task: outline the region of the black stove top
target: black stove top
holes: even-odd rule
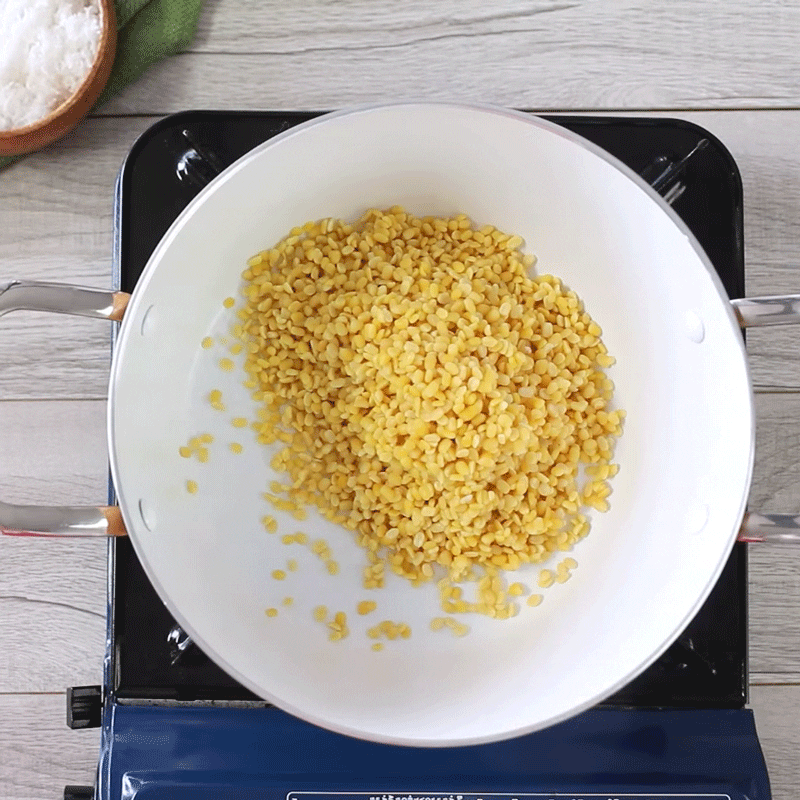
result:
[[[155,246],[182,209],[215,174],[261,142],[317,114],[294,112],[198,112],[173,115],[152,126],[135,144],[125,162],[116,191],[115,277],[119,288],[131,292]],[[731,299],[744,295],[742,192],[738,170],[730,154],[712,135],[695,125],[672,119],[561,117],[548,118],[591,140],[644,176],[668,198],[709,255]],[[127,540],[114,541],[111,575],[112,691],[120,703],[155,702],[259,700],[208,659],[179,628],[154,591]],[[677,642],[652,667],[603,704],[611,706],[691,708],[741,708],[747,700],[747,575],[745,546],[737,544],[710,598]]]

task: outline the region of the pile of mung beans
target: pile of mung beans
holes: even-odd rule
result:
[[[551,275],[530,276],[533,258],[521,252],[522,240],[489,226],[475,227],[465,214],[446,219],[417,218],[399,207],[369,211],[354,224],[328,218],[295,228],[275,246],[251,258],[244,273],[243,299],[234,331],[244,345],[247,381],[258,404],[257,437],[263,445],[283,442],[271,465],[285,474],[286,508],[315,504],[326,517],[352,530],[370,558],[364,585],[381,585],[383,563],[415,584],[446,575],[456,582],[474,573],[473,568],[514,570],[523,564],[544,562],[554,551],[565,551],[590,531],[585,509],[607,510],[615,439],[621,432],[623,411],[612,409],[613,384],[603,370],[615,363],[601,340],[601,330],[584,309],[578,297]]]

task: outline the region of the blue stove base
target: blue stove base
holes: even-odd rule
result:
[[[106,708],[97,790],[99,800],[331,800],[624,800],[771,800],[765,763],[757,737],[751,710],[662,710],[594,709],[550,729],[504,742],[463,748],[423,749],[380,745],[349,738],[314,727],[273,708],[185,708],[112,705]]]

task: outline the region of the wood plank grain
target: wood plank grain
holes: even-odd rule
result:
[[[665,3],[654,0],[506,0],[488,5],[477,0],[455,4],[419,1],[378,5],[361,0],[331,4],[318,0],[303,4],[224,1],[207,5],[198,36],[188,52],[160,63],[106,106],[104,114],[166,113],[187,107],[263,107],[312,109],[416,97],[476,101],[554,109],[790,107],[800,104],[796,74],[800,63],[795,43],[800,32],[800,9],[794,4],[778,2],[709,4],[700,0]]]
[[[113,188],[122,159],[136,137],[152,120],[110,120],[100,124],[89,121],[52,148],[28,157],[0,173],[0,283],[10,280],[45,280],[108,288],[111,282]],[[25,398],[105,398],[107,390],[111,331],[107,322],[27,312],[5,315],[0,322],[0,394],[4,399]]]
[[[0,435],[2,439],[0,467],[0,498],[7,502],[58,505],[102,505],[107,500],[108,468],[106,429],[106,401],[43,401],[0,401]]]
[[[789,548],[777,546],[751,546],[750,550],[749,573],[749,642],[751,681],[756,684],[797,682],[800,677],[800,554]]]
[[[65,542],[0,538],[0,653],[16,660],[13,665],[0,654],[0,691],[52,691],[76,681],[75,673],[96,678],[102,647],[105,594],[105,545],[96,541]],[[2,475],[3,496],[22,502],[99,502],[105,486],[104,402],[46,402],[0,403],[0,419],[11,421],[7,431],[16,433],[3,450]],[[750,639],[751,677],[754,683],[798,681],[800,674],[800,554],[791,547],[752,546],[750,569]],[[800,511],[800,394],[757,394],[756,462],[750,502],[752,508],[768,512]],[[29,439],[20,432],[38,428],[38,435]],[[28,665],[25,672],[17,670],[19,664]]]
[[[107,262],[87,269],[82,252],[104,237],[109,248],[110,231],[102,232],[102,206],[111,200],[97,200],[97,189],[83,193],[70,176],[73,169],[97,174],[96,184],[110,185],[122,155],[137,131],[149,124],[149,120],[104,119],[90,121],[64,146],[28,159],[5,173],[0,184],[0,213],[5,234],[0,240],[3,264],[16,257],[28,276],[63,278],[78,275],[81,281],[102,286],[109,270]],[[717,113],[688,115],[721,136],[739,158],[745,178],[748,249],[748,274],[757,291],[769,291],[770,280],[778,291],[790,288],[792,269],[779,269],[771,248],[787,255],[798,237],[798,216],[787,207],[774,210],[773,195],[797,203],[800,168],[791,140],[800,132],[799,112]],[[4,474],[4,490],[12,499],[97,502],[105,483],[101,405],[64,412],[62,425],[54,407],[44,435],[36,434],[40,410],[35,403],[21,416],[10,416],[11,403],[0,405],[0,467]],[[59,338],[54,339],[52,325],[8,327],[13,315],[0,322],[0,358],[4,396],[40,397],[103,396],[107,372],[107,328],[79,320],[88,338],[94,331],[104,331],[97,341],[75,342],[65,335],[64,319],[58,319]],[[753,655],[754,679],[772,680],[775,675],[790,677],[800,674],[800,660],[787,643],[798,639],[781,635],[784,625],[797,626],[798,580],[789,556],[779,568],[789,570],[778,583],[771,581],[772,552],[754,552],[752,569],[754,614]],[[772,393],[759,399],[758,458],[751,502],[754,507],[774,511],[800,509],[799,472],[791,453],[798,452],[797,398]],[[795,332],[786,328],[786,354],[774,348],[779,330],[752,331],[748,342],[753,350],[753,333],[765,333],[764,350],[751,354],[751,367],[763,384],[789,388],[800,386],[800,363],[790,345]],[[31,245],[42,232],[71,230],[76,226],[92,234],[76,243],[66,233],[61,241],[42,236],[45,253],[41,260]],[[74,204],[38,202],[46,191],[56,191],[61,180],[75,196]],[[76,440],[93,442],[86,453],[78,452],[60,474],[60,453],[73,453]],[[31,219],[22,213],[27,200],[39,208]],[[19,208],[9,215],[7,200],[17,197]],[[47,353],[47,359],[30,361],[30,352]],[[93,152],[91,141],[107,143]]]
[[[0,279],[29,278],[69,281],[102,287],[110,285],[111,213],[114,181],[122,159],[136,137],[154,121],[141,117],[90,119],[64,141],[5,170],[0,183]],[[748,290],[750,294],[800,291],[800,152],[795,144],[800,137],[800,111],[774,112],[719,112],[680,114],[717,134],[737,158],[744,180]],[[29,313],[8,315],[0,321],[0,355],[2,396],[9,399],[40,398],[95,398],[105,396],[107,386],[109,329],[104,323]],[[768,389],[800,389],[800,331],[790,327],[749,332],[750,364],[755,385]]]
[[[779,119],[788,120],[790,115],[734,114],[687,114],[681,116],[704,126],[720,137],[734,155],[742,174],[744,188],[746,283],[748,296],[800,293],[800,157],[780,129]],[[747,338],[751,376],[756,387],[766,389],[800,388],[800,328],[792,325],[775,328],[749,330]]]
[[[107,570],[106,541],[95,539],[57,540],[0,536],[0,692],[55,691],[74,685],[100,682],[105,641],[105,619]],[[0,459],[0,483],[3,501],[23,503],[97,505],[105,502],[107,495],[107,453],[105,435],[105,401],[43,402],[0,402],[0,425],[3,441]]]
[[[797,680],[800,673],[800,547],[755,545],[750,547],[749,576],[751,678],[755,681],[765,680],[782,681]],[[754,476],[750,496],[750,509],[778,513],[800,513],[800,396],[795,393],[757,394],[756,446]]]
[[[4,561],[4,571],[13,569],[20,573],[22,583],[34,583],[27,591],[20,591],[17,585],[21,579],[0,579],[0,639],[3,649],[0,653],[0,692],[27,692],[64,690],[67,686],[101,684],[106,626],[105,604],[106,568],[105,548],[100,544],[54,544],[44,556],[34,543],[25,546],[4,541],[0,543],[0,556]]]
[[[2,536],[0,540],[0,638],[0,692],[34,692],[63,690],[67,686],[100,683],[102,679],[102,665],[105,648],[107,559],[105,540],[62,541],[14,538]]]
[[[64,785],[94,785],[99,754],[100,729],[72,730],[65,725],[65,698],[63,694],[46,695],[12,695],[0,696],[0,784],[4,800],[27,800],[63,797]]]
[[[762,512],[791,512],[800,514],[800,394],[788,393],[758,393],[755,398],[756,410],[756,442],[754,474],[749,500],[750,508]],[[794,548],[787,546],[780,548],[774,546],[761,548],[766,551],[782,553],[788,558],[794,553]],[[751,552],[757,553],[760,548],[754,547]],[[800,549],[797,554],[800,558]]]
[[[99,731],[95,729],[76,731],[68,729],[64,722],[65,711],[63,694],[27,695],[0,695],[0,782],[5,800],[29,800],[33,798],[54,798],[60,796],[65,784],[94,785],[99,750]],[[800,749],[800,686],[756,687],[751,694],[751,706],[754,710],[759,736],[768,766],[774,800],[796,800],[796,788],[800,783],[800,760],[796,757]]]
[[[752,688],[749,705],[754,709],[757,730],[765,757],[770,778],[773,800],[794,800],[797,796],[797,788],[800,784],[800,723],[800,686],[766,686]]]
[[[713,4],[698,0],[664,3],[651,0],[501,0],[488,6],[475,0],[447,4],[418,0],[387,6],[355,0],[340,3],[263,3],[258,0],[216,0],[205,5],[198,35],[189,52],[160,64],[62,142],[0,174],[0,281],[13,277],[44,278],[107,286],[110,280],[111,204],[114,180],[124,153],[153,119],[119,114],[156,115],[189,107],[248,108],[327,108],[404,98],[470,100],[541,109],[667,109],[659,113],[693,119],[719,135],[737,157],[744,179],[749,294],[800,291],[797,251],[800,240],[800,87],[798,83],[800,6],[778,0]],[[97,731],[69,731],[64,724],[64,695],[1,694],[5,692],[60,691],[67,685],[98,682],[103,650],[106,558],[104,542],[43,542],[0,538],[0,785],[9,799],[60,796],[64,783],[93,783],[99,745]],[[0,496],[28,502],[97,502],[105,488],[103,404],[82,401],[106,396],[109,328],[98,323],[28,314],[0,320],[1,398],[48,402],[0,403]],[[751,331],[748,338],[752,375],[758,388],[778,391],[758,395],[757,458],[750,506],[768,511],[800,510],[800,422],[800,395],[779,393],[800,390],[799,332],[788,329]],[[752,548],[750,573],[752,682],[756,683],[800,681],[800,563],[791,549]],[[755,686],[750,696],[770,770],[775,800],[794,798],[800,779],[800,686]],[[686,112],[690,109],[792,109],[796,110]],[[77,402],[51,403],[54,397],[73,398]]]

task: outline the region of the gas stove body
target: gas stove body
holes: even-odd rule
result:
[[[175,622],[151,586],[127,539],[109,542],[108,644],[103,686],[72,688],[68,693],[68,723],[73,727],[102,726],[101,752],[96,787],[67,787],[64,797],[73,800],[206,800],[590,800],[770,800],[769,780],[747,699],[747,555],[745,545],[736,545],[719,580],[702,609],[673,646],[644,673],[598,707],[552,728],[504,742],[460,748],[420,749],[367,743],[326,731],[292,717],[257,698],[208,659]],[[155,124],[137,140],[122,166],[115,193],[114,287],[131,292],[156,244],[189,201],[225,167],[263,141],[317,114],[293,112],[199,112],[176,114]],[[711,259],[731,299],[744,295],[742,188],[737,166],[724,146],[703,128],[679,120],[556,116],[547,118],[576,132],[615,155],[654,186],[688,225]]]

